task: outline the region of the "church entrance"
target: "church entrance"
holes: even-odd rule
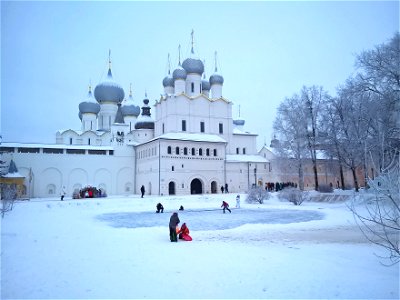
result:
[[[191,194],[202,194],[203,192],[202,184],[200,180],[196,178],[197,179],[193,179],[190,186],[191,190]]]
[[[170,183],[169,181],[169,195],[175,195],[175,183],[171,181]]]
[[[212,194],[216,194],[217,192],[217,183],[216,181],[212,181],[211,184],[211,192]]]

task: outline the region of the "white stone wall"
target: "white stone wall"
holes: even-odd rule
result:
[[[62,154],[57,154],[43,153],[43,148],[39,148],[39,153],[20,153],[16,152],[12,153],[12,158],[16,163],[19,171],[25,178],[25,184],[27,188],[27,193],[29,197],[59,197],[61,187],[65,185],[67,192],[67,197],[72,196],[74,189],[83,187],[89,184],[98,188],[103,187],[109,195],[116,194],[133,194],[134,180],[134,156],[133,147],[123,149],[123,155],[117,153],[119,152],[114,150],[114,155],[109,155],[110,150],[105,150],[107,155],[92,154],[88,154],[88,149],[95,150],[92,148],[85,149],[85,154],[67,154],[65,148]]]

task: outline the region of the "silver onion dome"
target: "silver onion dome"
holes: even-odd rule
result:
[[[213,73],[215,74],[211,75],[209,81],[211,85],[218,84],[223,85],[224,81],[224,78],[222,77],[223,76],[217,73]]]
[[[173,79],[174,81],[179,79],[186,80],[187,76],[187,73],[184,68],[181,68],[183,67],[179,65],[173,72]]]
[[[91,89],[89,89],[87,99],[79,104],[79,111],[81,115],[87,113],[92,113],[97,115],[99,113],[100,109],[100,105],[96,102],[95,101],[92,94]]]
[[[204,71],[204,66],[203,62],[199,59],[193,58],[188,58],[183,61],[182,66],[188,74],[193,73],[197,74],[202,75]]]
[[[238,120],[233,120],[233,124],[239,126],[243,126],[245,124],[245,120],[241,119],[236,119]]]
[[[140,115],[140,107],[135,105],[131,94],[130,94],[128,98],[128,99],[123,101],[121,107],[121,111],[123,116],[136,116],[136,117]]]
[[[202,80],[202,89],[205,90],[209,91],[210,89],[210,82],[207,80]]]
[[[119,84],[114,81],[112,76],[111,69],[108,70],[107,78],[106,80],[100,83],[96,86],[94,91],[94,95],[96,99],[99,103],[106,102],[112,102],[117,103],[121,102],[124,98],[125,94],[123,89]]]
[[[171,77],[171,75],[166,76],[163,80],[163,82],[162,82],[164,87],[174,87],[174,79],[175,78]]]

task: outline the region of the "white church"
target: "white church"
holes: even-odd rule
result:
[[[192,38],[191,55],[181,63],[161,81],[164,89],[162,96],[151,107],[147,98],[141,103],[134,104],[131,88],[127,97],[122,87],[113,78],[110,58],[107,78],[95,86],[93,93],[90,86],[87,98],[79,104],[80,130],[59,130],[56,134],[55,144],[32,144],[4,143],[0,145],[3,155],[14,161],[20,174],[24,177],[24,192],[27,197],[58,197],[62,188],[66,189],[67,197],[89,185],[105,191],[108,195],[139,194],[141,186],[145,187],[145,195],[175,195],[221,193],[221,187],[228,188],[228,192],[241,193],[245,192],[253,185],[264,186],[266,182],[278,180],[272,171],[269,154],[265,147],[258,152],[256,148],[257,134],[245,132],[243,119],[232,119],[232,101],[223,97],[224,78],[218,71],[215,62],[215,73],[206,80],[203,61],[195,55]]]

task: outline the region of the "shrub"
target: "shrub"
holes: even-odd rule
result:
[[[318,191],[322,193],[332,193],[333,191],[333,187],[331,185],[321,184],[320,184],[318,188]]]
[[[303,201],[307,199],[308,195],[307,192],[305,192],[295,188],[286,188],[280,192],[278,197],[281,199],[286,200],[294,204],[295,205],[301,205]]]
[[[250,189],[247,193],[246,203],[258,203],[263,204],[264,200],[270,199],[269,198],[269,193],[264,188],[257,186],[259,187],[254,187]]]

